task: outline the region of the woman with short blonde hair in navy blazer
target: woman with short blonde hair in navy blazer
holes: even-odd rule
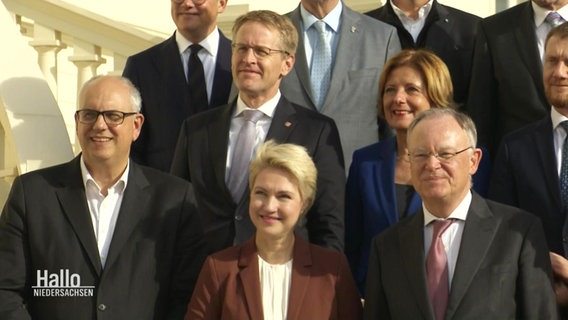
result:
[[[377,105],[378,113],[395,132],[395,136],[355,151],[348,177],[347,186],[345,220],[346,253],[353,275],[362,295],[364,290],[371,239],[376,235],[401,219],[412,214],[420,208],[421,200],[411,185],[409,164],[406,146],[406,135],[408,126],[418,113],[431,108],[455,108],[452,83],[448,69],[444,62],[433,53],[424,49],[400,51],[387,62],[379,79],[379,97]],[[487,184],[488,170],[481,169],[481,176],[486,177],[484,181],[474,183],[484,195]]]
[[[250,165],[250,199],[249,213],[256,230],[255,235],[245,243],[218,252],[208,257],[202,269],[185,318],[190,319],[359,319],[362,314],[361,302],[345,256],[341,253],[309,243],[294,233],[295,226],[301,223],[313,201],[316,193],[317,170],[311,158],[304,147],[292,144],[279,144],[269,141],[259,147],[255,158]]]

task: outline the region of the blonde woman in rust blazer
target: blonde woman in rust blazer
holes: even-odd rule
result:
[[[256,228],[256,234],[243,244],[220,251],[208,257],[201,271],[194,294],[190,302],[185,319],[356,319],[361,317],[362,308],[356,287],[343,254],[311,244],[294,234],[294,228],[302,219],[313,202],[316,186],[317,171],[311,158],[303,147],[291,144],[279,144],[269,141],[260,147],[250,166],[250,218]]]

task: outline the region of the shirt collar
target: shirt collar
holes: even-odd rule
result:
[[[341,20],[342,7],[343,9],[342,1],[338,1],[337,5],[321,20],[325,22],[336,34],[337,32],[338,34]],[[300,5],[300,11],[303,23],[304,31],[308,30],[316,21],[320,20],[305,9],[303,5]]]
[[[551,10],[546,9],[541,7],[534,3],[534,1],[530,1],[533,9],[535,26],[538,27],[543,23],[546,17]],[[566,5],[556,11],[564,20],[568,21],[568,5]]]
[[[256,109],[264,113],[267,117],[273,118],[274,113],[278,103],[281,97],[281,93],[279,89],[275,96]],[[240,93],[237,100],[236,110],[233,117],[237,117],[241,116],[242,112],[247,109],[252,109],[247,106],[241,98]]]
[[[84,160],[81,154],[80,161],[80,166],[83,184],[86,191],[88,184],[94,184],[100,192],[100,188],[86,167]],[[128,160],[127,166],[125,170],[119,179],[111,188],[117,188],[117,192],[122,192],[127,187],[129,168],[130,160]]]
[[[568,117],[565,116],[561,114],[553,107],[551,107],[551,117],[553,130],[554,130],[558,127],[561,122],[568,120]]]
[[[468,191],[466,195],[459,204],[453,212],[449,215],[447,219],[452,219],[465,221],[469,210],[472,199],[471,191]],[[424,215],[424,226],[426,226],[435,220],[439,220],[441,219],[435,216],[427,210],[423,202],[422,204]]]
[[[428,16],[431,10],[433,2],[433,0],[430,0],[418,10],[418,18],[415,20],[405,15],[404,11],[403,11],[394,4],[393,1],[389,1],[395,13],[399,18],[401,20],[405,19],[408,20],[417,21],[423,19]]]
[[[214,57],[216,57],[218,52],[218,47],[220,37],[219,32],[216,26],[215,29],[204,39],[199,43],[206,51],[209,54]],[[188,40],[180,33],[177,30],[175,33],[175,39],[181,56],[188,48],[193,43]]]

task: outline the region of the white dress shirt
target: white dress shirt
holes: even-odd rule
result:
[[[554,147],[555,151],[555,155],[557,162],[557,172],[560,177],[561,166],[562,162],[562,156],[563,144],[565,139],[567,135],[565,131],[560,124],[560,123],[564,121],[568,121],[568,118],[562,115],[553,107],[551,107],[551,116],[553,132]]]
[[[216,61],[218,52],[220,36],[217,26],[215,30],[199,43],[203,48],[197,53],[203,65],[208,100],[210,103],[215,71]],[[180,33],[176,31],[175,36],[183,66],[185,76],[187,82],[188,70],[188,63],[191,51],[189,48],[193,43],[184,38]]]
[[[548,33],[552,28],[549,24],[544,21],[546,17],[551,10],[545,9],[539,6],[531,1],[532,6],[534,14],[534,21],[536,28],[536,34],[541,61],[544,61],[544,46],[546,38]],[[564,20],[568,21],[568,5],[565,6],[556,11]]]
[[[226,162],[225,181],[227,182],[229,176],[233,154],[234,153],[237,137],[244,123],[243,112],[245,110],[252,110],[244,102],[239,94],[235,110],[231,120],[229,135],[229,142]],[[264,115],[256,124],[256,137],[253,149],[251,155],[251,160],[254,155],[258,146],[265,140],[277,105],[280,99],[281,95],[280,91],[278,90],[275,96],[256,109],[264,113]]]
[[[95,236],[98,248],[102,266],[105,266],[109,248],[112,240],[124,193],[128,181],[129,163],[119,180],[111,187],[107,191],[107,197],[101,193],[101,189],[97,184],[86,167],[82,155],[80,161],[82,177],[85,189],[85,193]]]
[[[471,192],[468,192],[462,201],[455,210],[451,213],[447,219],[453,219],[455,220],[444,232],[441,236],[441,239],[446,253],[448,265],[449,286],[451,287],[453,277],[461,243],[462,236],[468,212],[472,198]],[[424,244],[425,256],[427,256],[432,242],[433,230],[433,225],[429,224],[434,220],[444,220],[437,217],[430,213],[422,203],[424,214]]]
[[[292,275],[291,276],[293,260],[291,260],[283,264],[271,264],[263,260],[258,254],[259,272],[264,319],[279,320],[287,319],[287,314],[290,288]]]
[[[417,39],[425,24],[426,19],[431,10],[432,6],[433,0],[430,0],[423,6],[419,9],[418,14],[418,18],[414,19],[406,15],[404,11],[403,11],[394,4],[392,0],[390,3],[396,15],[397,15],[405,29],[410,33],[415,43],[416,43]]]

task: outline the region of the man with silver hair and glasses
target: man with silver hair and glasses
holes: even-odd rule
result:
[[[366,286],[364,319],[557,319],[557,312],[552,286],[551,267],[542,226],[535,216],[518,209],[484,199],[471,190],[471,177],[477,170],[483,151],[476,147],[476,130],[471,118],[452,109],[430,109],[419,114],[409,127],[407,141],[413,186],[422,198],[422,210],[375,237],[372,248]]]

